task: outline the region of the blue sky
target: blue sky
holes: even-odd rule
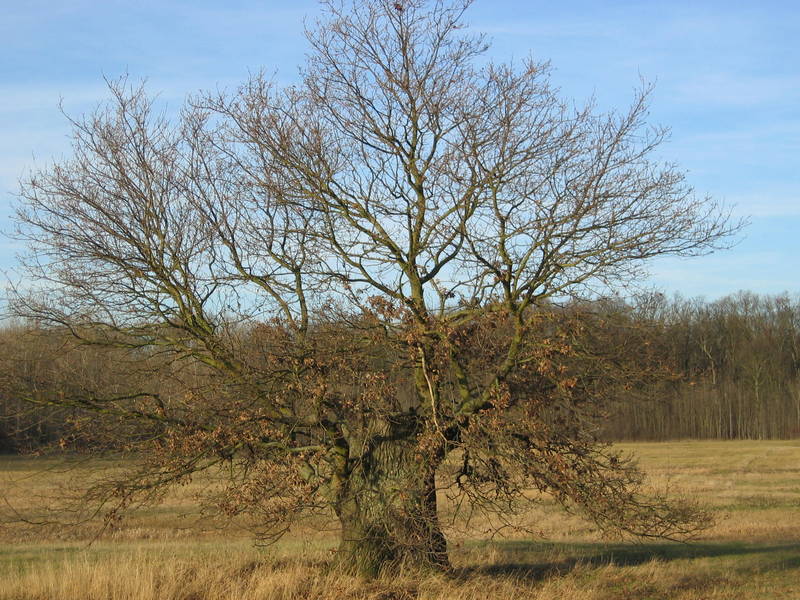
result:
[[[466,18],[470,26],[491,36],[493,59],[517,59],[529,55],[553,62],[553,80],[567,97],[581,100],[594,93],[601,108],[625,107],[641,77],[656,82],[650,120],[673,128],[671,141],[660,154],[684,168],[696,190],[735,205],[735,215],[749,216],[751,223],[734,249],[691,260],[663,259],[652,264],[649,284],[665,291],[714,298],[745,288],[760,293],[800,292],[800,10],[793,1],[713,2],[574,1],[560,5],[549,1],[477,0]],[[0,201],[0,229],[9,230],[11,209],[19,177],[29,168],[66,154],[68,125],[58,109],[60,100],[68,114],[79,115],[107,97],[103,77],[115,78],[126,72],[135,79],[147,77],[149,90],[176,107],[185,95],[203,89],[234,86],[253,71],[277,72],[278,81],[293,82],[306,51],[302,22],[319,14],[319,5],[313,0],[275,1],[131,0],[0,0]],[[0,240],[0,269],[14,267],[15,243],[5,239]]]

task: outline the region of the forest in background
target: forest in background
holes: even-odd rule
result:
[[[606,430],[611,440],[721,439],[788,439],[800,436],[800,298],[784,295],[772,296],[741,292],[712,302],[699,299],[668,298],[657,294],[642,298],[630,309],[631,318],[638,324],[652,330],[653,340],[676,370],[677,378],[645,401],[621,401],[609,419]]]
[[[630,338],[636,343],[615,345],[627,353],[639,353],[645,343],[648,356],[658,356],[664,367],[660,380],[632,386],[597,415],[596,431],[601,438],[615,440],[726,439],[786,439],[800,436],[800,297],[758,295],[747,291],[713,301],[649,294],[631,300],[607,299],[552,309],[577,311],[585,316],[586,325],[576,336]],[[0,452],[37,451],[75,443],[75,425],[80,425],[80,440],[87,441],[93,428],[103,428],[103,415],[83,413],[79,408],[47,407],[47,399],[54,399],[77,386],[87,389],[124,388],[128,375],[116,368],[115,352],[107,348],[76,347],[68,332],[21,323],[5,324],[0,331]],[[152,376],[166,389],[171,383],[167,371],[194,367],[184,364],[162,363],[153,360]],[[625,366],[636,362],[637,356],[618,356],[622,374]],[[576,348],[591,346],[585,340],[573,339]],[[24,397],[38,401],[32,406]]]

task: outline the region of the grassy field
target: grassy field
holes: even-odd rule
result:
[[[205,528],[182,516],[194,502],[192,485],[172,494],[163,505],[137,513],[89,545],[97,529],[91,526],[68,529],[17,524],[0,527],[0,599],[128,599],[132,600],[279,599],[442,599],[525,598],[591,600],[699,599],[800,599],[800,442],[685,442],[620,445],[640,457],[641,465],[657,486],[666,483],[713,508],[719,522],[700,540],[691,544],[614,542],[601,539],[588,524],[565,516],[553,504],[543,503],[528,515],[545,537],[484,540],[478,530],[450,537],[454,572],[420,579],[412,575],[367,582],[326,571],[335,543],[335,532],[298,531],[271,548],[255,548],[246,534]],[[0,490],[11,505],[24,506],[30,497],[46,492],[60,479],[80,476],[75,472],[39,474],[52,464],[44,460],[0,457]]]

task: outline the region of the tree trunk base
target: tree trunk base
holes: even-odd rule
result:
[[[420,457],[418,443],[422,428],[415,416],[405,421],[397,420],[386,424],[382,435],[373,435],[369,443],[361,444],[365,449],[353,464],[341,489],[335,509],[342,526],[341,540],[336,563],[339,568],[349,572],[370,577],[406,570],[441,571],[449,567],[446,540],[441,530],[438,519],[435,467],[441,456],[429,456],[424,460]]]
[[[440,532],[427,530],[425,540],[414,535],[415,539],[411,540],[405,535],[400,536],[385,531],[375,531],[363,530],[356,532],[350,530],[343,533],[334,565],[337,569],[350,574],[373,578],[382,575],[396,575],[401,572],[442,572],[450,568],[445,538]]]

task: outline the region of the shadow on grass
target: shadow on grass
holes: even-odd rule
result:
[[[667,562],[671,561],[710,558],[747,558],[750,567],[761,571],[786,571],[800,568],[800,543],[788,543],[765,545],[739,543],[686,543],[577,544],[524,541],[501,541],[484,545],[487,550],[491,549],[499,555],[497,563],[455,569],[453,575],[458,578],[467,578],[477,574],[490,575],[502,575],[531,580],[539,580],[565,575],[579,566],[601,567],[610,565],[621,566],[635,566],[655,560]],[[548,560],[540,560],[554,554],[565,557]],[[482,545],[472,549],[480,549]]]

